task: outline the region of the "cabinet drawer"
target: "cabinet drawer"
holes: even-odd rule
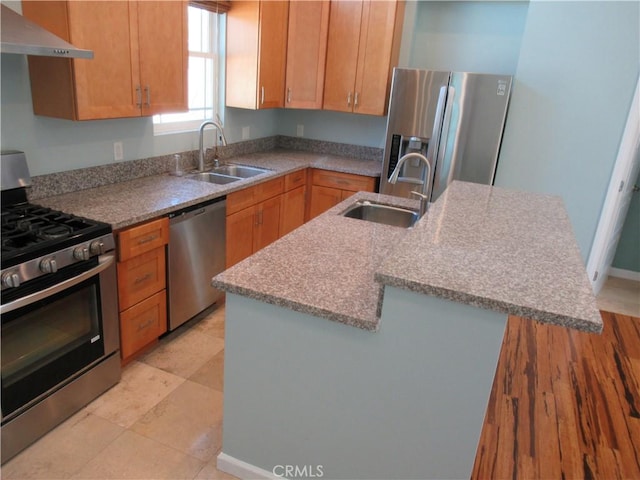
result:
[[[121,353],[123,360],[132,355],[154,341],[167,330],[166,303],[166,293],[163,289],[162,291],[124,311],[120,315],[121,347]]]
[[[357,191],[375,191],[376,178],[352,174],[314,169],[313,174],[312,184],[332,188],[336,188],[344,190]]]
[[[284,177],[284,191],[287,192],[296,188],[302,186],[306,184],[307,173],[307,169],[306,169],[288,174]]]
[[[169,225],[168,218],[162,218],[136,227],[130,228],[119,233],[118,237],[119,261],[123,261],[167,244],[169,237]]]
[[[124,310],[165,288],[165,274],[166,270],[165,261],[165,248],[163,246],[130,259],[124,262],[119,262],[117,266],[118,287],[120,310]]]
[[[283,176],[275,179],[232,193],[227,196],[227,215],[229,215],[282,193],[284,186],[284,181]]]

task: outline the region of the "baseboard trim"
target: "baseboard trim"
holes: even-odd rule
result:
[[[635,271],[616,268],[611,267],[609,271],[609,276],[611,276],[631,280],[636,281],[640,281],[640,272],[635,272]]]
[[[224,453],[225,452],[221,452],[217,457],[217,469],[224,472],[242,479],[250,480],[282,480],[283,478],[275,475],[271,472],[245,462]]]

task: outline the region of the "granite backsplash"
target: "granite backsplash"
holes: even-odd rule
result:
[[[31,201],[46,197],[127,181],[138,178],[161,174],[175,170],[175,154],[159,156],[60,172],[32,177],[32,185],[28,194]],[[240,142],[218,147],[218,157],[223,160],[252,153],[272,150],[276,148],[313,152],[319,154],[333,155],[364,160],[382,161],[383,150],[379,148],[354,145],[277,135],[254,140]],[[179,153],[179,168],[184,171],[194,169],[197,165],[199,152],[195,150]],[[214,149],[207,149],[207,160],[211,159]]]

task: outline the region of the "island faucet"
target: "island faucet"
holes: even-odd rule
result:
[[[398,162],[388,181],[392,184],[396,184],[398,180],[400,170],[406,161],[411,158],[416,158],[423,162],[427,169],[426,179],[422,184],[422,192],[412,191],[410,193],[420,197],[420,209],[419,214],[421,218],[426,213],[428,206],[430,195],[432,176],[433,171],[427,158],[422,154],[415,152],[411,152],[401,157]]]
[[[199,128],[199,158],[198,171],[204,171],[204,160],[205,154],[203,144],[203,137],[204,131],[206,126],[211,125],[215,127],[219,131],[223,146],[227,145],[226,137],[225,136],[222,125],[218,122],[214,120],[208,120],[203,122]],[[218,159],[216,154],[216,156],[214,160],[214,164],[217,168],[218,164]],[[217,139],[214,144],[217,146]]]

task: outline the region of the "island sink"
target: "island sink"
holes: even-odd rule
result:
[[[412,227],[419,218],[418,213],[408,209],[360,200],[348,207],[342,214],[343,216],[393,226],[408,228]]]

